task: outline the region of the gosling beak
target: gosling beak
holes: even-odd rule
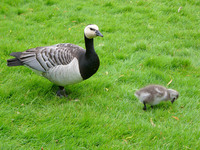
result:
[[[99,32],[101,31],[96,30],[96,32],[95,32],[97,36],[103,37],[103,35]]]
[[[172,98],[174,99],[170,102],[173,104],[175,100],[175,98]]]

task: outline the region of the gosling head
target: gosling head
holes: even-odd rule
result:
[[[178,100],[179,95],[180,94],[176,91],[172,89],[168,89],[167,91],[168,91],[172,105],[177,98]]]
[[[91,25],[86,26],[84,30],[84,32],[85,36],[89,39],[95,38],[97,36],[103,37],[103,36],[100,32],[98,26],[94,24],[89,24]]]

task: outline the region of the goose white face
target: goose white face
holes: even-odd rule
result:
[[[85,36],[89,39],[96,38],[94,37],[99,36],[103,37],[103,36],[99,31],[99,29],[97,25],[93,24],[86,26],[84,30],[84,32]]]

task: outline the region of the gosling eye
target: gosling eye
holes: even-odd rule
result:
[[[94,28],[90,28],[90,30],[95,31],[95,29]]]

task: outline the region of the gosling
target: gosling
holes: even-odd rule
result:
[[[134,95],[140,100],[140,102],[144,104],[143,110],[144,110],[148,109],[146,108],[146,104],[152,105],[151,106],[152,109],[153,107],[153,106],[158,104],[162,101],[166,101],[170,100],[172,104],[173,104],[176,99],[178,99],[179,95],[179,94],[176,90],[170,89],[168,89],[162,86],[158,85],[149,85],[145,87],[140,89],[137,91],[136,91]]]

